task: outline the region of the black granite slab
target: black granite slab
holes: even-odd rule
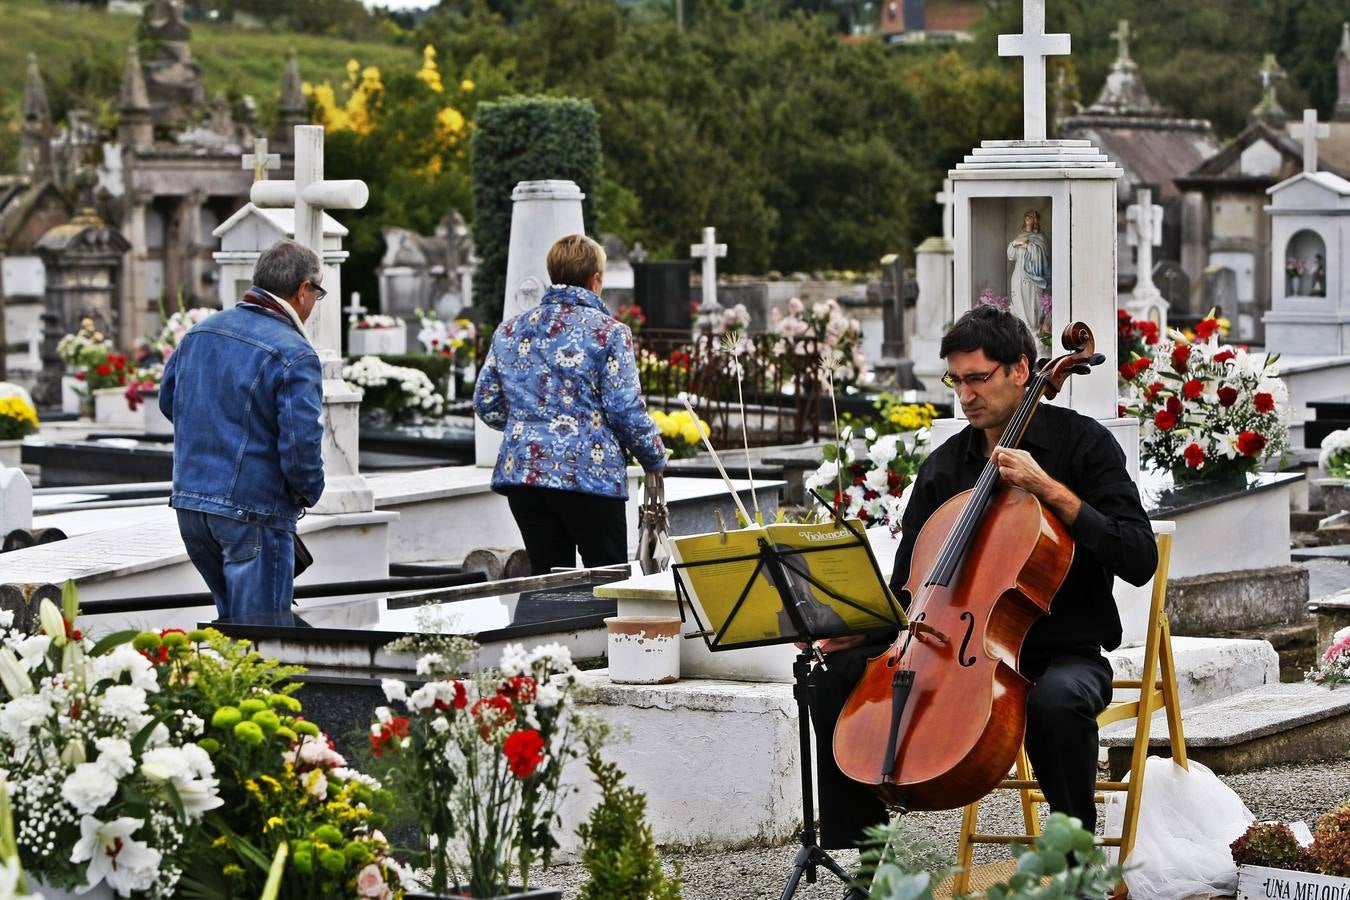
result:
[[[1260,472],[1246,475],[1242,480],[1209,480],[1176,484],[1169,474],[1145,470],[1140,473],[1139,485],[1141,500],[1145,510],[1151,519],[1167,520],[1187,512],[1222,503],[1244,496],[1274,490],[1305,478],[1302,472]]]

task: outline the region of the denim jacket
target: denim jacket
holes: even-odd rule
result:
[[[315,349],[292,322],[279,313],[249,304],[211,315],[188,331],[169,359],[160,383],[160,410],[174,423],[173,485],[169,506],[226,516],[293,533],[300,510],[315,503],[324,490],[321,366]]]
[[[631,453],[648,472],[665,468],[665,450],[642,396],[630,330],[610,316],[599,297],[584,288],[554,285],[544,294],[539,305],[502,324],[496,331],[475,388],[474,408],[486,425],[505,432],[492,480],[493,489],[527,486],[557,489],[627,499],[626,460]]]

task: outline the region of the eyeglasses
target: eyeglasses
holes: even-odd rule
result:
[[[315,290],[315,302],[322,301],[327,294],[326,289],[317,284],[310,280],[310,286]]]
[[[941,380],[943,384],[952,389],[957,389],[963,384],[975,387],[983,386],[997,371],[1003,368],[1003,364],[999,363],[987,373],[958,376],[948,372],[942,375]]]

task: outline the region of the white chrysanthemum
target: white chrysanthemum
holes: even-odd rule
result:
[[[98,705],[102,713],[116,719],[129,722],[144,714],[147,708],[146,692],[142,689],[131,685],[113,685],[105,691]]]
[[[407,703],[409,708],[418,712],[424,712],[434,707],[437,698],[435,683],[429,682],[416,689],[408,698]]]
[[[530,664],[522,645],[518,644],[508,644],[503,647],[499,667],[504,676],[510,677],[521,674],[527,670]]]
[[[0,706],[0,735],[14,742],[22,742],[32,730],[42,725],[52,713],[51,705],[45,696],[34,694],[26,694],[14,698]]]
[[[115,796],[119,783],[104,767],[96,763],[86,763],[78,764],[72,773],[66,777],[61,788],[61,796],[70,806],[83,815],[89,815],[108,802]]]
[[[110,777],[119,779],[132,773],[135,768],[135,764],[130,743],[125,739],[113,737],[100,737],[95,740],[95,746],[98,752],[98,756],[94,763],[108,773]]]
[[[91,659],[91,670],[94,681],[108,680],[116,682],[121,681],[124,675],[129,677],[131,685],[146,691],[154,691],[158,686],[158,678],[153,664],[144,656],[129,644],[121,644],[108,653]]]

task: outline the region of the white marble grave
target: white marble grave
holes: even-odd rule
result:
[[[701,318],[721,309],[717,299],[716,260],[727,255],[727,245],[716,241],[716,227],[709,226],[704,228],[702,243],[690,245],[690,254],[693,259],[702,259],[701,280],[701,297],[700,312]]]
[[[945,368],[939,354],[942,336],[953,320],[954,298],[954,196],[951,179],[944,179],[943,190],[934,197],[943,208],[943,234],[927,238],[915,251],[918,294],[916,302],[914,329],[909,355],[914,364],[914,373],[924,384],[928,395],[945,401],[949,396],[940,381]]]
[[[1127,245],[1137,247],[1136,284],[1129,299],[1125,304],[1126,310],[1137,320],[1153,322],[1158,325],[1160,334],[1166,334],[1168,305],[1153,281],[1153,247],[1161,244],[1164,210],[1162,206],[1152,203],[1152,189],[1139,188],[1136,202],[1127,208]]]

